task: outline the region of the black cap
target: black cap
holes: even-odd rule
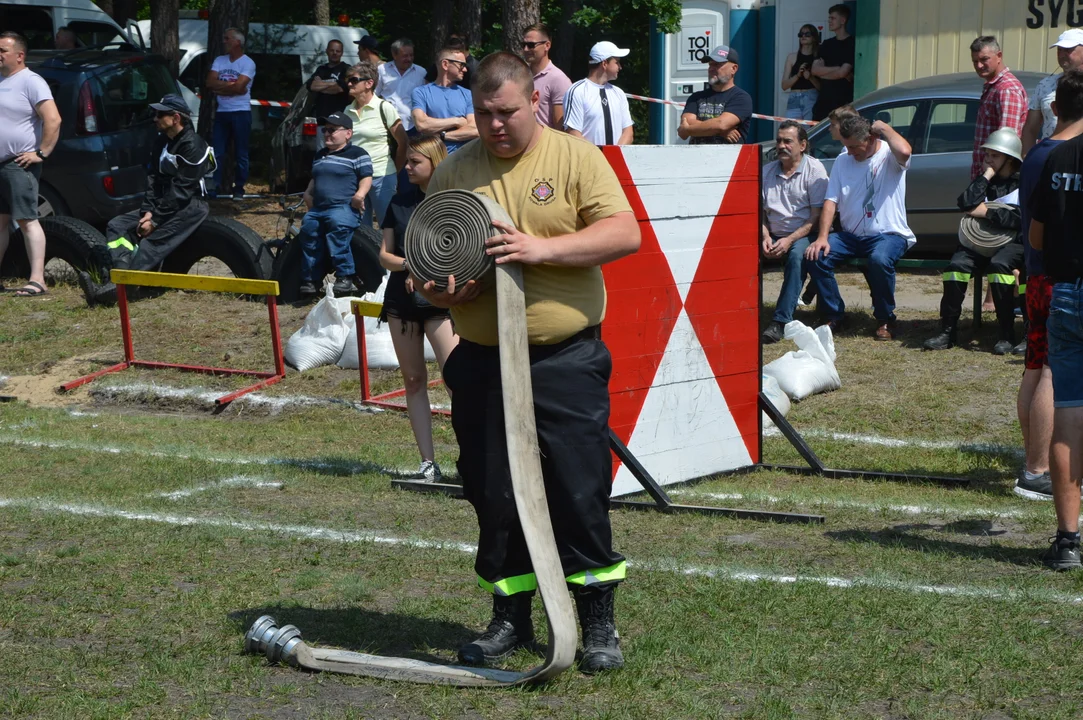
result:
[[[319,117],[317,121],[319,125],[332,125],[353,130],[354,126],[353,119],[341,112],[335,112],[323,117]]]
[[[701,58],[701,62],[706,63],[713,61],[721,63],[729,63],[739,64],[738,51],[725,45],[721,45],[714,48],[710,53],[705,55]]]
[[[373,51],[378,50],[378,44],[375,38],[371,35],[366,35],[354,42],[362,48]]]
[[[157,103],[152,103],[149,107],[158,112],[170,112],[179,113],[187,116],[191,116],[191,111],[187,104],[182,97],[176,94],[167,94]]]

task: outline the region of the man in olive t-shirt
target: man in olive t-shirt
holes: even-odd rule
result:
[[[612,549],[608,512],[612,471],[608,432],[610,356],[598,331],[605,312],[605,291],[600,265],[637,251],[641,234],[619,182],[601,152],[589,143],[538,124],[534,118],[538,97],[528,65],[514,54],[500,52],[487,56],[479,65],[472,89],[478,137],[439,165],[428,187],[429,196],[454,187],[490,196],[508,212],[515,227],[493,222],[500,233],[486,243],[496,263],[520,262],[523,266],[532,384],[543,475],[558,550],[568,583],[574,586],[585,650],[579,668],[587,674],[623,666],[613,618],[614,589],[625,576],[625,559]],[[437,293],[433,282],[423,289],[434,305],[450,307],[461,340],[444,365],[444,379],[453,396],[452,422],[460,448],[458,466],[465,494],[476,510],[480,531],[475,567],[482,587],[493,593],[493,617],[486,632],[458,652],[462,662],[479,664],[501,659],[517,647],[533,644],[530,603],[537,585],[512,496],[501,395],[495,289],[480,290],[473,280],[458,288],[449,276],[447,291]]]

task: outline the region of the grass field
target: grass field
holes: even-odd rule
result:
[[[1013,402],[1022,364],[968,347],[924,355],[917,347],[936,322],[932,313],[907,313],[902,342],[877,343],[867,337],[872,319],[858,315],[854,334],[837,339],[843,389],[795,405],[789,418],[830,466],[969,476],[970,488],[817,478],[762,471],[673,489],[678,502],[824,514],[823,525],[782,525],[711,517],[614,511],[615,545],[630,559],[629,580],[618,592],[617,617],[628,666],[618,673],[591,678],[572,671],[540,690],[457,690],[302,672],[242,654],[242,633],[262,613],[299,626],[310,644],[445,661],[488,620],[488,599],[473,583],[474,517],[462,500],[392,490],[389,479],[416,468],[417,456],[405,417],[357,409],[357,373],[329,367],[289,377],[257,398],[213,415],[198,392],[233,388],[240,382],[169,372],[130,371],[103,379],[66,398],[51,392],[55,385],[121,357],[116,310],[86,310],[76,290],[62,286],[31,302],[0,296],[0,375],[10,376],[1,389],[32,401],[0,403],[0,654],[0,717],[7,718],[1003,718],[1076,718],[1083,707],[1083,681],[1073,663],[1083,648],[1083,575],[1049,573],[1036,560],[1054,526],[1051,506],[1014,497],[1011,478],[1020,461]],[[268,334],[263,306],[171,292],[135,305],[136,350],[151,360],[269,366]],[[453,471],[456,450],[449,422],[435,422],[439,463]],[[797,463],[800,459],[781,437],[769,435],[764,444],[767,462]],[[287,335],[299,326],[305,309],[287,308],[282,323]],[[538,658],[520,651],[509,666],[529,668]],[[394,387],[394,374],[382,374],[377,388]],[[767,361],[788,349],[775,345],[765,351]]]

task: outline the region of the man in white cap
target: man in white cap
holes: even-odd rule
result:
[[[597,145],[627,145],[633,142],[633,124],[626,96],[621,89],[611,84],[617,77],[621,68],[620,58],[626,57],[631,50],[618,47],[610,41],[600,41],[590,49],[590,63],[587,77],[571,85],[564,97],[564,127],[569,134],[583,138]]]
[[[1057,123],[1057,118],[1050,106],[1054,100],[1058,82],[1062,76],[1060,73],[1052,73],[1038,83],[1034,92],[1029,95],[1028,113],[1022,134],[1022,146],[1024,155],[1039,141],[1052,135]],[[1058,64],[1063,71],[1083,69],[1083,29],[1073,28],[1062,33],[1054,44],[1050,48],[1056,48]]]
[[[752,98],[748,93],[734,84],[739,62],[737,51],[721,44],[701,59],[708,64],[708,80],[710,88],[691,94],[682,113],[678,130],[679,137],[688,140],[690,144],[722,144],[743,143],[746,139],[753,110]]]

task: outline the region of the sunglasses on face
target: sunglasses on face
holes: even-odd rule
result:
[[[458,67],[460,70],[464,70],[468,67],[466,62],[448,58],[447,62],[451,63]]]
[[[346,79],[346,84],[351,86],[362,82],[368,81],[372,80],[368,78],[364,78],[353,76]]]
[[[156,118],[172,117],[175,113],[171,111],[156,111]]]
[[[521,43],[521,46],[526,49],[533,49],[538,46],[549,41],[542,41],[532,42],[523,40]]]
[[[813,37],[814,35],[813,33],[805,31],[798,33],[798,37]]]

